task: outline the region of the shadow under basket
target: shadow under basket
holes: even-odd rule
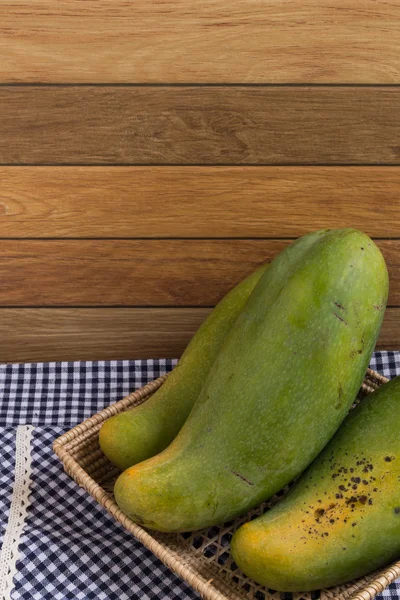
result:
[[[54,442],[53,449],[63,463],[65,471],[118,521],[167,566],[196,590],[200,596],[209,600],[299,600],[332,599],[371,600],[400,575],[400,561],[375,573],[340,586],[315,592],[299,593],[281,593],[266,589],[244,575],[233,562],[230,553],[230,541],[234,532],[242,523],[262,514],[272,506],[288,490],[284,490],[275,497],[244,516],[226,524],[191,533],[167,534],[146,530],[124,515],[115,502],[113,495],[113,485],[119,473],[106,458],[100,449],[98,441],[98,431],[105,420],[114,415],[144,402],[165,382],[167,375],[150,383],[68,431]],[[361,401],[364,396],[372,393],[388,380],[375,372],[368,370],[358,397]]]

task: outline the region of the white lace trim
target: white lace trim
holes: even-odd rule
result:
[[[22,425],[17,427],[16,436],[15,461],[15,470],[14,485],[8,521],[0,554],[0,600],[10,600],[14,576],[16,572],[16,564],[18,557],[18,549],[22,532],[24,527],[29,500],[31,477],[31,443],[32,433],[34,428],[30,425]]]

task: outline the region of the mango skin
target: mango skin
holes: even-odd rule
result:
[[[234,560],[247,575],[263,585],[278,591],[307,591],[326,588],[354,580],[400,557],[400,377],[396,377],[373,394],[352,411],[330,443],[299,481],[288,496],[263,516],[242,526],[233,537],[231,546]]]
[[[187,421],[171,445],[160,454],[125,471],[115,484],[115,498],[123,512],[146,527],[162,531],[179,531],[194,530],[227,521],[246,512],[271,496],[300,474],[319,453],[340,425],[356,396],[370,359],[380,329],[388,291],[387,269],[380,251],[367,236],[355,230],[348,229],[315,233],[300,239],[276,257],[260,280],[231,330]]]
[[[205,380],[227,334],[243,308],[250,294],[269,265],[264,264],[237,285],[219,302],[197,331],[182,355],[178,363],[161,388],[146,402],[132,409],[116,415],[107,420],[100,429],[99,436],[100,447],[109,460],[122,471],[133,465],[157,454],[169,445],[181,428],[188,416],[200,392]]]

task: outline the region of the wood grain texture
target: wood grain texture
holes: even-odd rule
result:
[[[67,360],[106,360],[138,358],[178,357],[211,309],[112,309],[0,309],[0,336],[2,340],[0,347],[0,363],[9,362],[25,362]]]
[[[122,240],[73,240],[65,241],[9,240],[0,242],[0,306],[214,306],[227,291],[259,265],[270,260],[291,242],[284,240],[256,240]],[[389,304],[400,305],[400,240],[384,240],[378,242],[388,265],[390,280]]]
[[[0,309],[0,363],[11,362],[27,362],[65,360],[105,360],[168,357],[179,357],[202,321],[206,318],[211,309],[198,308],[190,309],[114,309]],[[400,345],[400,308],[388,308],[377,347],[385,349],[398,349]]]
[[[295,237],[320,228],[354,227],[376,237],[400,237],[400,168],[395,167],[100,167],[1,167],[0,172],[0,237],[35,238],[62,237],[143,238],[204,237],[212,238],[231,237]]]
[[[91,240],[47,241],[10,240],[0,242],[0,305],[15,306],[85,306],[89,305],[156,306],[212,306],[237,282],[263,262],[268,261],[288,243],[283,241],[187,240],[147,240],[143,241]]]
[[[6,87],[0,88],[0,163],[5,164],[188,164],[361,164],[400,164],[400,88],[302,87],[129,87]]]
[[[377,345],[377,349],[388,350],[394,350],[399,351],[400,345],[400,307],[388,307],[386,310],[382,327]]]
[[[52,3],[45,0],[4,0],[0,7],[0,79],[7,82],[249,82],[352,82],[371,83],[400,82],[400,4],[381,0],[342,0],[338,4],[326,0],[268,0],[234,0],[228,3],[206,0],[200,2],[141,0],[130,2],[126,0],[58,0]]]

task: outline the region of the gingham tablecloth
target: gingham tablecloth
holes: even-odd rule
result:
[[[16,365],[0,365],[0,426],[1,430],[0,513],[0,600],[130,600],[135,599],[192,600],[200,598],[146,549],[96,505],[94,501],[67,476],[51,448],[53,440],[76,424],[172,368],[177,361],[161,359],[142,361],[75,362]],[[400,374],[400,352],[376,352],[370,366],[389,378]],[[389,587],[380,597],[400,599],[400,580]]]

